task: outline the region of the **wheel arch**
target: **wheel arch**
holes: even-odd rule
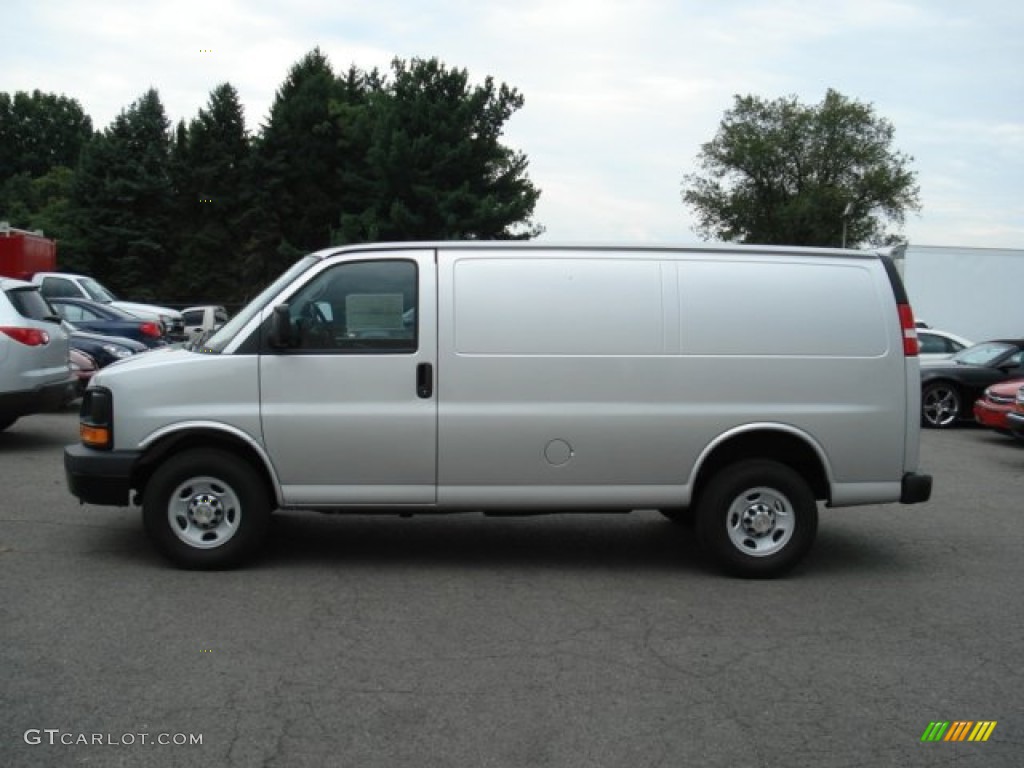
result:
[[[936,385],[947,385],[961,393],[964,391],[964,384],[949,376],[937,376],[929,379],[922,379],[921,386],[922,392],[929,387]]]
[[[143,455],[134,468],[131,485],[141,499],[149,480],[158,467],[171,456],[196,448],[219,448],[240,458],[250,465],[263,481],[269,498],[274,499],[277,507],[283,503],[273,466],[265,452],[248,434],[222,424],[200,422],[179,425],[154,433],[142,443]]]
[[[691,481],[691,499],[696,502],[712,477],[724,467],[744,460],[759,459],[775,461],[792,469],[806,481],[816,500],[828,501],[831,497],[831,471],[825,451],[815,439],[805,432],[789,425],[764,423],[744,426],[724,433],[706,447],[697,461]]]

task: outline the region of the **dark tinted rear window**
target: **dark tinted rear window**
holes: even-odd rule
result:
[[[920,353],[925,354],[937,354],[952,353],[963,347],[955,346],[953,342],[943,337],[932,334],[919,332]]]
[[[15,309],[24,317],[36,320],[48,320],[53,321],[57,319],[55,313],[40,293],[36,286],[31,287],[15,288],[7,291],[8,297]]]

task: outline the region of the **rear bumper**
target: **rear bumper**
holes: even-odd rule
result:
[[[64,447],[64,460],[66,479],[69,491],[84,503],[112,506],[128,506],[130,502],[131,481],[132,471],[141,454],[137,451],[97,451],[77,443]]]
[[[69,399],[73,399],[76,388],[76,380],[70,374],[67,379],[44,385],[32,390],[4,393],[0,393],[0,419],[7,418],[15,418],[36,413],[49,412],[59,410]]]
[[[902,477],[900,503],[905,504],[911,504],[925,502],[930,499],[932,487],[932,476],[924,474],[914,473],[907,473]]]

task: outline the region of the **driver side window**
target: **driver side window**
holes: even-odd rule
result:
[[[356,353],[411,353],[417,350],[417,328],[418,276],[415,262],[401,259],[342,263],[324,271],[289,300],[289,312],[297,349],[321,352]]]

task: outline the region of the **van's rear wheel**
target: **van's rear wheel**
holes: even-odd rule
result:
[[[143,501],[143,518],[146,531],[160,553],[180,567],[191,569],[217,569],[234,567],[251,558],[259,549],[267,533],[271,509],[265,486],[258,474],[247,462],[228,452],[212,449],[196,449],[173,456],[155,471],[146,488]]]
[[[806,481],[792,469],[780,463],[766,460],[748,460],[724,467],[711,479],[698,500],[696,514],[697,533],[703,546],[725,570],[735,575],[751,578],[770,578],[783,574],[797,564],[807,553],[816,535],[818,517],[816,500]]]

